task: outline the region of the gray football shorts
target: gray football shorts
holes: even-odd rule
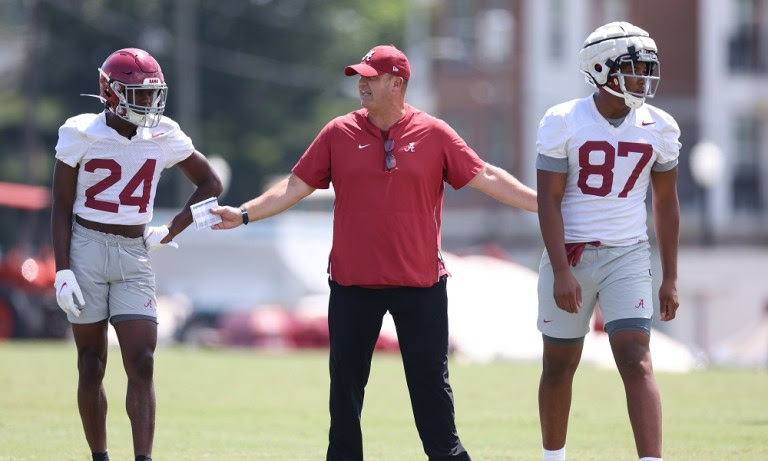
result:
[[[142,237],[129,238],[88,229],[74,222],[72,232],[70,255],[70,265],[83,294],[85,305],[78,318],[68,313],[68,318],[71,323],[82,324],[94,323],[107,319],[113,324],[128,320],[145,319],[157,322],[157,301],[155,291],[155,276],[151,266],[151,262]]]
[[[642,242],[633,245],[622,247],[595,246],[587,245],[577,266],[570,269],[582,288],[582,306],[579,312],[575,314],[567,312],[557,307],[553,294],[554,275],[548,254],[545,250],[540,263],[538,286],[539,312],[536,326],[545,337],[562,339],[583,338],[590,330],[589,325],[595,305],[599,302],[607,330],[610,334],[610,323],[626,325],[628,329],[648,331],[653,312],[652,277],[650,267],[650,247],[648,242]],[[641,321],[632,321],[627,319],[636,319]]]

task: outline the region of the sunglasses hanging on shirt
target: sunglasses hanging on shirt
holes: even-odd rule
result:
[[[388,172],[395,168],[397,164],[396,159],[393,153],[395,147],[395,143],[393,139],[388,139],[384,141],[384,147],[386,156],[385,157],[385,165]]]

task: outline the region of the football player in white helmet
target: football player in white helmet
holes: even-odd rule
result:
[[[57,269],[55,287],[58,304],[68,315],[77,348],[79,377],[77,399],[85,435],[94,461],[107,461],[106,413],[107,399],[102,383],[106,367],[108,322],[112,323],[118,338],[124,366],[128,379],[126,405],[132,428],[134,455],[137,461],[150,460],[154,435],[155,415],[155,397],[153,381],[153,356],[157,339],[157,305],[154,273],[147,253],[166,245],[176,246],[172,239],[193,221],[188,205],[222,193],[221,182],[209,163],[174,121],[164,116],[167,88],[159,64],[148,52],[129,47],[112,53],[99,70],[100,98],[104,104],[104,111],[97,114],[81,114],[67,120],[59,130],[54,175],[51,231]],[[156,189],[162,170],[177,165],[196,187],[185,206],[167,225],[147,227],[152,218]]]
[[[598,300],[618,369],[622,377],[638,456],[644,461],[662,459],[661,403],[652,368],[649,344],[654,309],[645,200],[649,184],[653,191],[653,213],[662,271],[658,300],[661,321],[673,320],[678,307],[677,266],[679,211],[676,183],[680,131],[673,117],[644,101],[654,96],[660,79],[656,44],[644,30],[626,22],[614,22],[598,28],[586,40],[580,53],[580,68],[597,91],[586,98],[569,101],[549,108],[540,123],[537,142],[538,215],[546,248],[540,266],[538,327],[543,337],[543,366],[539,391],[539,407],[545,461],[564,461],[573,376],[578,366],[593,310]]]
[[[586,40],[579,54],[580,68],[585,74],[586,81],[597,88],[601,88],[615,96],[623,98],[626,105],[631,108],[637,109],[643,104],[646,98],[651,98],[655,95],[660,79],[660,66],[655,42],[645,30],[626,22],[613,22],[596,29]]]

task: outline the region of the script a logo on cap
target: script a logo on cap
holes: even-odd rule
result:
[[[370,50],[363,58],[363,60],[368,61],[370,61],[371,60],[373,55],[375,54],[375,50]]]

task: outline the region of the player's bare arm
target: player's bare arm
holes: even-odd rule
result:
[[[169,234],[160,242],[165,244],[169,242],[177,235],[192,223],[193,219],[189,206],[207,198],[213,197],[217,197],[222,193],[223,189],[220,179],[207,160],[200,152],[194,151],[189,157],[177,164],[177,165],[185,175],[196,187],[179,214],[176,215],[168,226]]]
[[[567,312],[574,313],[578,312],[582,305],[581,288],[571,272],[567,259],[564,238],[564,227],[561,209],[561,205],[566,185],[566,174],[541,170],[537,170],[538,211],[541,233],[553,268],[554,278],[554,288],[553,292],[556,303],[559,308]]]
[[[242,207],[248,215],[248,221],[254,221],[264,219],[280,213],[293,206],[312,193],[315,189],[295,175],[291,174],[274,185],[261,195],[243,204]],[[226,206],[212,209],[212,213],[221,216],[222,222],[213,226],[211,228],[221,230],[235,228],[243,223],[243,216],[241,208]]]
[[[533,212],[537,212],[537,204],[536,191],[525,185],[512,175],[502,168],[486,163],[484,168],[471,180],[469,181],[468,185],[505,204]]]
[[[679,305],[677,287],[677,261],[679,234],[679,204],[676,186],[677,167],[665,172],[652,172],[651,179],[653,196],[652,201],[656,236],[659,248],[662,271],[662,282],[659,290],[660,312],[661,321],[668,321],[674,319]]]
[[[70,248],[73,207],[76,192],[78,172],[78,168],[73,168],[66,164],[57,160],[54,168],[51,219],[52,241],[57,271],[69,269],[70,263]]]

